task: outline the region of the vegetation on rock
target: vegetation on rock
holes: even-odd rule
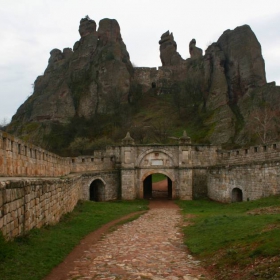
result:
[[[279,88],[272,83],[266,84],[264,62],[261,52],[261,46],[249,25],[240,26],[233,30],[225,30],[216,43],[212,43],[202,56],[202,50],[196,46],[196,40],[192,39],[189,46],[190,58],[183,60],[177,50],[177,45],[172,34],[168,31],[161,36],[160,45],[160,55],[163,66],[157,70],[156,68],[133,68],[125,45],[121,37],[120,28],[116,20],[106,19],[101,20],[97,31],[95,21],[87,16],[80,21],[79,31],[81,38],[74,45],[73,50],[67,47],[61,51],[57,49],[52,50],[48,65],[43,75],[38,77],[34,84],[34,92],[18,110],[7,127],[7,131],[60,155],[76,155],[90,153],[95,149],[105,148],[106,145],[118,144],[128,130],[137,143],[174,143],[174,137],[178,137],[185,129],[195,143],[207,143],[220,144],[228,148],[279,140],[279,123],[276,119],[280,111]],[[79,144],[83,141],[84,145]]]

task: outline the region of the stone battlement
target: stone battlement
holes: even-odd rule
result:
[[[5,237],[9,239],[22,234],[35,227],[58,222],[61,216],[73,209],[79,199],[101,201],[120,199],[130,200],[138,198],[147,198],[153,195],[151,175],[157,173],[164,174],[168,180],[168,188],[166,193],[170,199],[190,200],[202,196],[207,196],[214,200],[225,202],[249,200],[256,199],[270,195],[280,194],[280,184],[278,179],[280,172],[280,143],[274,143],[233,150],[222,150],[220,146],[210,145],[193,145],[185,132],[177,145],[135,145],[129,134],[123,139],[123,144],[119,146],[109,146],[105,150],[95,151],[90,155],[64,158],[21,140],[0,130],[0,186],[0,228]]]
[[[0,131],[0,176],[62,176],[70,173],[71,169],[70,158],[63,158],[55,154],[29,143],[27,143],[5,132]]]
[[[251,164],[267,162],[274,161],[280,161],[280,142],[276,142],[276,143],[257,145],[250,147],[232,150],[217,150],[218,157],[217,164],[228,165],[236,165]]]

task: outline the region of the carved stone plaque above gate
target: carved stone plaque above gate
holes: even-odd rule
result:
[[[154,166],[162,166],[163,164],[163,160],[161,159],[152,159],[151,161],[151,165]]]

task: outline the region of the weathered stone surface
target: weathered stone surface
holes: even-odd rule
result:
[[[79,32],[81,37],[87,36],[89,34],[95,34],[96,32],[96,25],[95,21],[90,19],[87,17],[82,19],[81,19],[79,28]]]
[[[133,68],[125,45],[122,39],[118,22],[113,19],[102,19],[99,24],[98,31],[94,21],[86,17],[80,21],[79,32],[81,36],[80,40],[75,43],[73,49],[67,48],[62,50],[55,49],[51,51],[48,65],[43,75],[38,77],[34,84],[34,92],[18,110],[7,129],[7,131],[46,148],[49,144],[44,136],[52,135],[53,130],[52,126],[58,124],[65,127],[68,123],[72,134],[71,125],[74,119],[92,121],[98,115],[106,115],[107,121],[117,112],[116,122],[123,118],[125,125],[138,126],[146,127],[152,125],[156,117],[143,117],[144,122],[140,124],[133,107],[126,110],[121,109],[129,103],[133,104],[138,110],[140,106],[146,106],[142,99],[148,96],[155,96],[167,94],[172,95],[169,108],[181,117],[176,120],[182,125],[188,123],[191,127],[193,119],[189,116],[200,116],[202,124],[208,131],[200,142],[209,142],[214,144],[233,143],[246,144],[246,124],[253,107],[257,107],[261,94],[264,101],[272,107],[274,111],[280,110],[279,102],[279,88],[274,85],[266,85],[264,62],[261,52],[261,47],[254,33],[248,25],[241,26],[224,32],[217,42],[210,45],[203,56],[202,50],[196,46],[196,39],[191,39],[189,46],[190,58],[184,60],[177,51],[177,45],[172,34],[168,31],[163,34],[159,42],[162,65],[159,69],[146,67],[138,68]],[[89,135],[90,140],[116,133],[112,125],[109,132],[107,129],[100,130],[100,135]],[[187,119],[182,121],[181,107],[195,108],[192,112],[185,113]],[[67,144],[68,151],[77,138],[75,135]],[[180,108],[173,109],[174,103]],[[117,129],[121,129],[122,124],[118,124]],[[138,98],[138,104],[132,103]],[[123,117],[122,112],[128,113]],[[94,125],[100,120],[94,121]]]
[[[105,236],[103,239],[89,247],[82,257],[76,260],[74,265],[68,275],[67,279],[79,278],[110,279],[146,279],[161,280],[165,279],[174,280],[184,279],[191,280],[208,279],[206,271],[201,267],[200,263],[187,253],[186,249],[183,245],[183,235],[179,228],[182,222],[181,217],[177,209],[160,208],[153,209],[136,220],[124,225],[115,231]]]
[[[203,50],[197,47],[196,46],[196,40],[194,39],[192,39],[189,44],[189,51],[191,58],[197,58],[201,57],[203,53],[202,51]]]
[[[104,19],[100,21],[98,31],[96,31],[96,25],[94,21],[88,18],[83,18],[80,23],[79,31],[81,36],[80,40],[74,44],[74,53],[70,48],[65,48],[63,52],[57,49],[52,50],[48,65],[43,75],[38,77],[34,84],[34,92],[18,110],[14,116],[8,130],[13,133],[24,137],[27,133],[27,127],[29,122],[34,122],[37,129],[33,131],[28,131],[28,139],[39,138],[39,130],[43,122],[47,125],[55,122],[62,123],[68,123],[74,116],[83,117],[89,119],[97,113],[110,113],[116,104],[111,105],[114,102],[127,102],[133,70],[126,47],[122,40],[120,32],[120,28],[116,20]],[[48,134],[49,130],[45,128],[43,134]]]
[[[79,176],[71,180],[67,179],[62,180],[57,178],[51,179],[15,179],[6,180],[6,187],[1,191],[5,194],[12,192],[14,193],[10,198],[10,200],[0,204],[0,209],[4,209],[3,218],[0,213],[0,228],[6,239],[11,239],[28,231],[35,227],[40,227],[44,225],[57,223],[62,215],[71,211],[72,211],[81,196],[81,184]],[[22,192],[16,192],[19,188]],[[25,187],[21,187],[24,182]]]
[[[118,23],[114,18],[113,20],[109,19],[103,19],[99,22],[98,35],[98,36],[103,45],[105,45],[110,42],[113,42],[122,41],[121,35],[120,32],[120,28]]]
[[[226,30],[218,40],[217,42],[221,49],[224,53],[226,58],[225,63],[226,75],[229,88],[229,97],[234,100],[238,100],[238,97],[242,96],[246,93],[248,89],[264,85],[266,82],[264,62],[261,52],[261,46],[251,28],[247,25],[243,25],[232,30]]]
[[[183,60],[180,55],[177,51],[177,45],[175,41],[174,40],[173,34],[168,31],[163,34],[162,34],[160,42],[159,40],[160,48],[160,55],[161,61],[163,66],[177,65],[183,62]]]

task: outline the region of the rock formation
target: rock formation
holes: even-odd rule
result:
[[[126,129],[118,135],[122,135],[127,131],[133,131],[137,127],[144,127],[131,135],[137,141],[138,136],[142,144],[151,133],[146,129],[154,126],[152,122],[160,120],[162,124],[156,123],[157,133],[162,133],[166,136],[166,126],[162,119],[172,127],[179,124],[185,129],[185,125],[194,126],[193,133],[188,133],[195,142],[209,142],[214,144],[235,143],[243,144],[250,139],[246,136],[250,113],[261,104],[268,104],[271,110],[280,111],[280,89],[271,84],[266,84],[264,61],[261,52],[261,47],[254,33],[248,25],[225,31],[216,42],[210,45],[203,56],[202,50],[196,46],[196,39],[191,39],[189,46],[190,58],[184,60],[177,51],[177,45],[172,34],[168,31],[163,34],[159,42],[162,65],[159,69],[153,68],[133,68],[125,45],[122,39],[118,22],[113,19],[104,19],[99,22],[98,31],[94,21],[86,17],[80,21],[79,31],[81,38],[74,44],[73,49],[67,48],[62,50],[52,49],[44,75],[38,77],[34,84],[34,92],[18,110],[6,130],[25,139],[57,152],[57,148],[78,146],[86,140],[89,144],[97,138],[101,138],[100,142],[107,143],[109,138],[119,134],[117,129]],[[149,98],[162,95],[171,95],[165,105],[170,115],[159,106],[155,110],[155,101]],[[162,137],[147,138],[149,142]],[[67,141],[60,143],[61,137],[66,137]],[[139,118],[136,113],[144,109]],[[199,133],[200,128],[204,133]]]
[[[236,100],[241,96],[243,96],[249,88],[253,88],[264,85],[266,82],[264,60],[261,53],[261,46],[251,28],[247,25],[243,25],[233,30],[226,30],[218,40],[217,42],[221,49],[225,55],[225,66],[229,89],[229,95],[231,99]]]
[[[183,62],[183,60],[180,55],[177,51],[177,45],[175,41],[172,33],[170,35],[169,31],[168,31],[163,34],[162,34],[160,42],[159,40],[160,48],[160,56],[162,63],[163,66],[166,66],[177,65]]]
[[[8,129],[12,132],[20,135],[29,134],[30,136],[30,131],[25,127],[31,122],[60,123],[68,123],[74,116],[83,117],[87,119],[91,118],[97,113],[106,113],[110,112],[122,102],[126,103],[130,88],[131,79],[133,75],[133,70],[128,53],[121,37],[119,24],[116,20],[104,19],[100,21],[98,30],[96,30],[96,23],[87,17],[81,20],[79,30],[81,37],[74,45],[73,50],[66,48],[62,51],[55,49],[50,52],[50,58],[46,69],[43,75],[38,77],[34,84],[34,92],[23,105],[19,108],[17,112],[13,117],[11,125]]]
[[[196,46],[196,40],[194,39],[192,39],[189,44],[189,51],[191,58],[197,58],[202,57],[203,52],[201,51],[203,50],[197,47]]]

